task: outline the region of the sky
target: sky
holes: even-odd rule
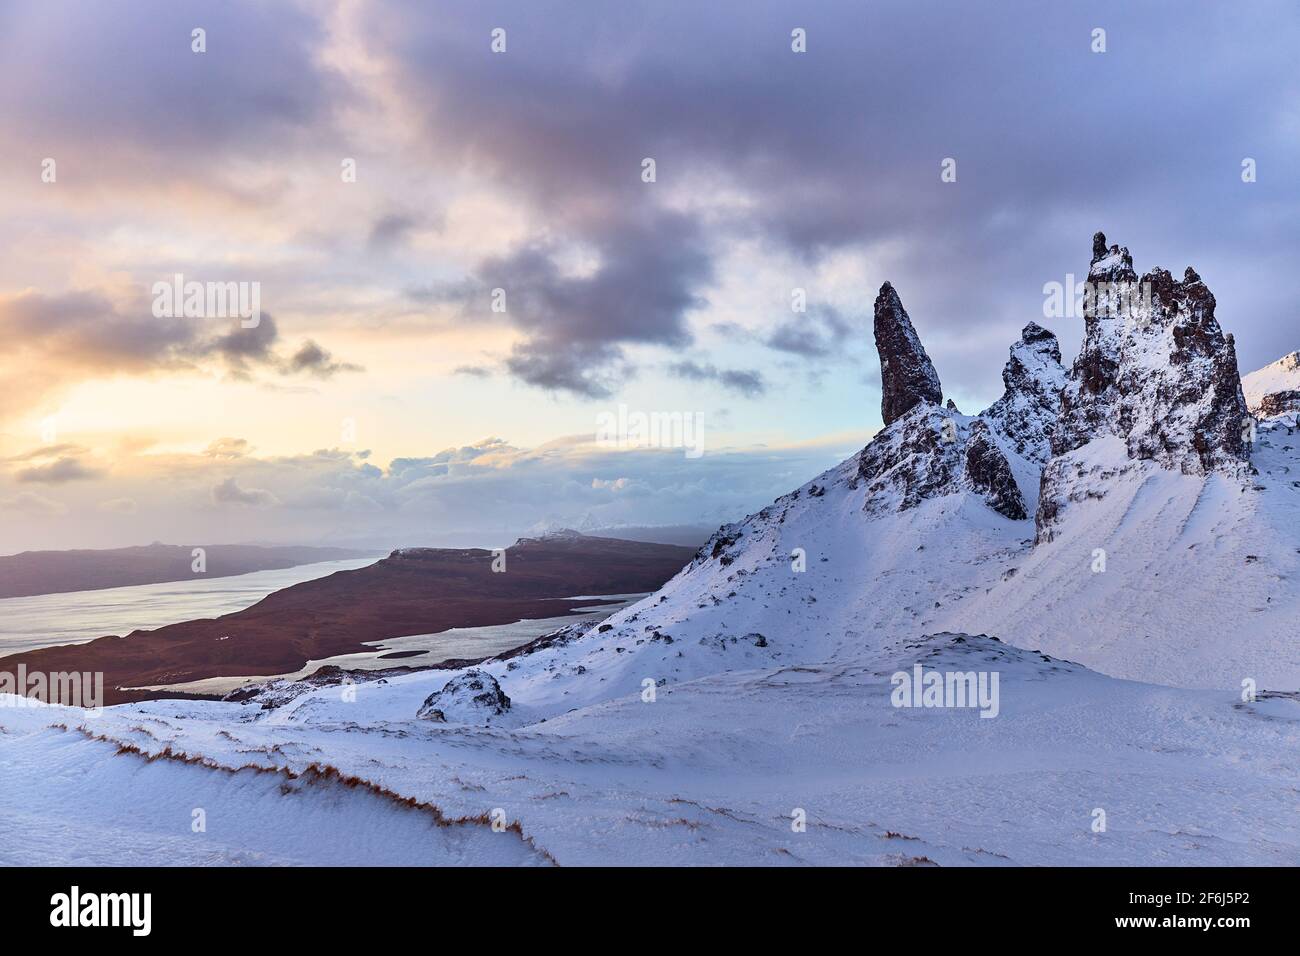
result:
[[[475,540],[487,545],[548,527],[711,526],[743,517],[859,449],[882,422],[870,309],[882,281],[896,286],[951,398],[971,413],[997,399],[1008,348],[1029,320],[1056,331],[1068,361],[1083,335],[1078,317],[1044,317],[1044,285],[1085,275],[1095,230],[1132,250],[1137,269],[1195,267],[1214,292],[1245,372],[1300,347],[1295,297],[1286,278],[1300,259],[1300,14],[1292,2],[795,2],[639,0],[316,0],[312,2],[4,0],[0,19],[0,552],[165,542],[363,543],[386,547]],[[258,318],[160,308],[158,286],[175,278],[257,288]],[[671,435],[648,448],[601,434],[619,412],[683,421],[696,430],[696,454]]]

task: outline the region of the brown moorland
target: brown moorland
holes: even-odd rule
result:
[[[505,572],[493,572],[494,552],[481,549],[402,549],[362,569],[343,571],[276,591],[247,609],[215,618],[195,620],[79,644],[40,649],[0,658],[0,672],[16,673],[21,663],[29,672],[104,672],[105,704],[183,694],[121,689],[181,683],[210,678],[286,674],[300,669],[310,660],[373,650],[364,643],[455,628],[505,624],[525,619],[572,615],[577,608],[608,602],[574,599],[581,596],[654,592],[694,557],[692,548],[587,536],[567,532],[540,538],[523,538],[504,551]]]

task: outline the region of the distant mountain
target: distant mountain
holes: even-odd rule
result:
[[[1268,417],[1293,412],[1300,412],[1300,350],[1284,356],[1273,363],[1243,377],[1242,382],[1246,400],[1252,412]]]
[[[0,557],[0,598],[19,597],[228,576],[258,571],[288,568],[311,563],[369,557],[375,552],[346,548],[285,546],[215,545],[178,546],[155,543],[149,545],[105,550],[33,551]],[[205,570],[197,573],[194,569],[194,547],[203,547]]]

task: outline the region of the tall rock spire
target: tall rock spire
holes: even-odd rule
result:
[[[943,398],[939,378],[913,327],[909,317],[892,285],[887,281],[882,286],[874,304],[874,336],[881,363],[882,395],[882,417],[886,427],[922,401],[938,405]]]

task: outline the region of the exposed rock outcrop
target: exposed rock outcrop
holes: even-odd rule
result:
[[[1021,339],[1011,346],[1010,357],[1003,370],[1004,395],[981,415],[1010,440],[1017,454],[1043,465],[1051,455],[1051,442],[1061,410],[1061,395],[1065,382],[1065,370],[1061,363],[1061,354],[1056,335],[1032,322],[1023,328]]]
[[[494,677],[486,672],[475,667],[455,676],[440,690],[429,695],[416,713],[418,718],[442,722],[462,724],[488,724],[493,717],[502,716],[510,710],[511,702]]]
[[[887,282],[876,301],[875,332],[882,370],[882,412],[887,427],[858,455],[857,478],[866,483],[867,511],[906,511],[926,500],[961,491],[975,491],[993,509],[1013,521],[1028,518],[1027,497],[1019,485],[1009,453],[1035,463],[1043,456],[1059,406],[1059,396],[1064,373],[1054,335],[1031,323],[1013,347],[1004,377],[1008,392],[982,417],[963,416],[951,400],[942,407],[939,379],[894,288]]]
[[[867,509],[872,510],[907,510],[917,506],[921,501],[956,491],[956,483],[962,474],[964,439],[959,416],[937,405],[926,403],[914,407],[876,436],[858,455],[858,477],[867,484]]]
[[[1022,520],[1028,517],[1025,501],[1007,457],[995,440],[987,422],[980,417],[971,423],[965,456],[965,471],[972,488],[983,495],[989,506],[1011,520]]]
[[[1300,390],[1287,390],[1267,394],[1261,399],[1258,405],[1254,410],[1261,417],[1268,418],[1291,413],[1300,412]]]
[[[913,327],[909,317],[892,285],[887,282],[882,285],[874,305],[874,336],[881,363],[882,399],[882,418],[887,427],[919,403],[926,402],[938,405],[943,400],[939,378]]]
[[[1085,341],[1062,392],[1062,419],[1052,439],[1053,454],[1062,455],[1108,433],[1125,440],[1130,458],[1156,461],[1164,467],[1195,474],[1219,471],[1239,474],[1249,455],[1241,432],[1247,415],[1232,336],[1223,334],[1215,317],[1215,298],[1192,268],[1187,269],[1181,282],[1159,267],[1137,279],[1128,250],[1114,245],[1106,247],[1104,234],[1096,233],[1084,307]]]
[[[1127,249],[1105,245],[1105,237],[1097,232],[1084,304],[1085,342],[1062,391],[1062,414],[1052,439],[1053,457],[1043,472],[1036,523],[1038,541],[1052,539],[1051,526],[1070,503],[1105,496],[1109,477],[1132,468],[1124,462],[1149,462],[1190,475],[1221,474],[1243,480],[1249,472],[1248,413],[1240,381],[1233,337],[1222,332],[1215,317],[1215,298],[1195,271],[1188,266],[1180,282],[1158,267],[1137,278]],[[1118,461],[1108,443],[1117,440],[1122,451]]]

